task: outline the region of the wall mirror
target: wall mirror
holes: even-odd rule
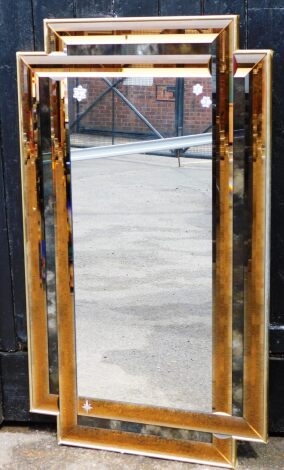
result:
[[[238,47],[238,16],[203,17],[153,18],[133,19],[129,18],[109,19],[69,20],[45,20],[45,48],[47,52],[62,51],[69,55],[132,54],[146,55],[181,54],[194,55],[215,54],[216,49],[221,58],[222,47],[217,47],[217,38],[219,34],[223,33],[223,40],[227,45],[229,58],[232,54],[232,50]],[[58,389],[57,358],[56,352],[57,348],[57,334],[54,328],[54,302],[50,302],[48,307],[49,325],[49,350],[54,352],[50,355],[49,365],[50,373],[50,391],[55,394]],[[87,108],[70,124],[72,132],[75,126],[80,128],[80,132],[87,131],[86,124],[92,113]],[[176,91],[172,106],[181,110],[182,106],[178,106],[177,99],[182,100],[181,94],[183,89],[183,85],[176,87]],[[161,137],[161,133],[156,129],[160,127],[157,122],[155,127],[148,127],[148,133],[152,133],[154,137]],[[183,132],[181,123],[175,122],[175,136]],[[51,275],[51,292],[54,288],[54,277]],[[157,92],[162,93],[164,88],[158,85]],[[147,124],[140,122],[141,126],[146,129],[149,124],[149,120]],[[200,94],[200,100],[206,94],[205,92]],[[110,142],[105,135],[104,136],[105,142]],[[106,84],[105,92],[110,89]],[[161,99],[157,98],[162,107]],[[50,297],[54,298],[52,292]],[[111,142],[115,144],[115,139]],[[164,100],[168,99],[165,95]]]
[[[259,369],[254,378],[257,384],[259,408],[254,427],[243,418],[243,405],[249,408],[252,404],[244,393],[250,380],[248,373],[253,361],[263,359],[265,306],[256,312],[259,326],[257,346],[244,361],[243,350],[251,347],[248,334],[243,335],[242,350],[232,347],[232,338],[240,340],[243,324],[234,319],[235,305],[243,312],[256,306],[254,292],[251,299],[240,302],[242,286],[252,281],[247,263],[255,256],[253,237],[251,252],[240,255],[235,242],[237,235],[246,236],[233,219],[232,202],[240,204],[242,186],[238,187],[239,194],[232,196],[232,175],[252,186],[246,168],[242,170],[232,160],[228,147],[232,141],[229,130],[229,79],[214,80],[215,68],[207,55],[174,58],[152,56],[139,62],[135,57],[105,58],[52,57],[21,54],[19,60],[22,148],[26,163],[23,167],[27,221],[27,241],[39,241],[39,233],[46,243],[38,250],[27,249],[27,264],[33,261],[33,292],[30,296],[31,310],[47,301],[43,278],[38,281],[36,267],[48,262],[48,238],[42,210],[44,206],[46,220],[53,202],[55,223],[53,238],[55,245],[56,296],[59,332],[60,415],[59,421],[61,442],[82,444],[105,448],[119,448],[148,454],[179,455],[181,459],[209,460],[230,465],[233,453],[231,439],[210,438],[209,431],[255,439],[264,439],[265,431],[264,392],[265,388],[264,363],[259,362]],[[172,116],[178,88],[183,82],[184,116],[189,102],[185,97],[187,87],[200,86],[207,92],[200,95],[192,93],[199,105],[205,94],[207,106],[200,106],[204,113],[200,118],[213,127],[213,148],[207,132],[200,137],[198,130],[185,132],[183,142],[175,140],[177,117]],[[262,89],[266,98],[258,105],[269,121],[269,55],[264,52],[261,57],[250,57],[250,68],[244,65],[238,79],[246,81],[244,91],[246,104]],[[151,100],[166,108],[169,124],[165,150],[149,131],[149,126],[129,107],[120,94],[132,102],[138,99],[146,117]],[[200,377],[204,395],[194,402],[198,394],[186,380],[198,372],[191,360],[195,356],[208,375]],[[266,232],[266,202],[262,195],[267,191],[265,158],[261,158],[263,185],[258,194],[263,206],[257,227]],[[78,119],[96,98],[110,89],[99,102],[101,119],[95,123],[95,117]],[[259,140],[266,158],[269,144],[266,122],[259,120]],[[186,379],[179,374],[181,346],[188,334],[189,340],[183,352]],[[247,90],[248,76],[255,75],[254,63],[262,61],[257,80]],[[188,200],[194,200],[197,211],[190,207],[177,192],[188,191]],[[266,279],[255,258],[255,265],[260,283]],[[265,243],[256,249],[264,262],[266,247]],[[202,339],[194,341],[195,330],[204,329]],[[220,124],[217,111],[220,107],[227,118]],[[244,139],[251,144],[254,138],[247,128]],[[114,292],[111,299],[104,294],[105,285]],[[192,283],[202,267],[202,282]],[[212,395],[210,381],[206,382],[210,374],[215,378]],[[95,64],[96,60],[101,64],[106,60],[103,73]],[[202,300],[194,303],[194,288]],[[225,288],[227,304],[219,297]],[[205,153],[196,158],[196,146]],[[222,103],[217,89],[226,93]],[[134,368],[139,374],[128,368],[130,357]],[[235,405],[235,417],[232,412],[232,391]],[[92,272],[86,271],[88,263],[95,267]],[[98,132],[90,134],[90,122]],[[194,318],[188,303],[198,312]],[[167,318],[176,321],[174,326],[167,324]],[[189,135],[197,133],[195,145]],[[236,58],[236,63],[242,64],[241,53]],[[119,80],[116,93],[111,85]],[[220,226],[228,238],[220,237]],[[202,287],[206,293],[206,301],[200,294]],[[35,368],[36,358],[32,357],[31,368]],[[215,367],[222,364],[222,375]],[[223,126],[223,135],[215,132]],[[90,315],[96,315],[96,322],[90,320]],[[108,183],[111,193],[103,190]],[[245,205],[250,220],[250,206]],[[229,279],[220,275],[228,271]],[[75,357],[75,335],[78,348]],[[99,346],[92,352],[93,342]],[[235,267],[239,262],[238,279]],[[210,325],[213,317],[213,338]],[[229,340],[220,344],[225,335]],[[38,296],[33,295],[38,284]],[[251,198],[258,198],[252,190]],[[187,290],[187,301],[182,300]],[[190,386],[189,397],[184,398]],[[214,359],[210,366],[210,353]]]
[[[60,21],[56,20],[45,20],[45,37],[46,49],[51,49],[50,43],[58,49],[64,49],[67,54],[110,54],[114,45],[117,53],[146,55],[183,54],[190,54],[193,61],[198,59],[199,64],[194,73],[191,69],[191,74],[196,73],[196,87],[192,91],[197,103],[205,97],[200,107],[205,111],[212,111],[210,99],[207,101],[208,90],[210,96],[210,90],[199,86],[200,66],[202,61],[208,61],[211,54],[215,57],[214,61],[221,67],[221,62],[226,65],[224,76],[228,77],[228,72],[231,65],[232,51],[237,48],[238,40],[238,16],[212,17],[148,18],[143,19],[143,24],[128,18],[111,21],[109,19],[105,21],[94,19],[80,22],[71,20]],[[53,206],[48,202],[51,195],[47,193],[46,200],[46,210],[47,214],[43,222],[45,229],[42,234],[46,253],[45,266],[46,272],[45,276],[46,281],[42,286],[46,300],[42,296],[42,303],[38,306],[36,320],[39,324],[37,328],[45,329],[47,315],[48,345],[48,364],[46,360],[46,352],[44,347],[38,353],[39,360],[33,365],[35,372],[31,378],[31,386],[33,390],[31,404],[33,410],[46,411],[50,413],[57,412],[58,372],[56,314],[54,240],[53,217]],[[179,79],[173,95],[165,94],[165,87],[158,84],[156,92],[156,101],[165,109],[166,100],[172,100],[168,103],[170,108],[179,111],[179,118],[176,112],[175,121],[169,135],[179,136],[186,128],[182,130],[183,103],[183,95],[184,85]],[[74,133],[74,128],[79,129],[81,134],[87,131],[86,124],[88,119],[92,114],[92,109],[88,108],[78,114],[77,119],[70,123],[70,132]],[[157,130],[162,126],[157,121],[153,127],[148,119],[142,120],[139,116],[140,124],[143,135],[143,127],[156,139],[164,136]],[[109,85],[105,85],[105,89],[100,99],[106,100],[110,98]],[[124,105],[130,109],[129,105],[124,95]],[[41,375],[40,383],[36,380],[32,377]],[[232,113],[232,103],[229,102],[229,113]],[[192,131],[196,133],[199,128],[195,126]],[[209,126],[201,130],[212,131]],[[46,176],[51,176],[51,171],[47,170]],[[120,92],[117,88],[116,93],[117,100]],[[42,122],[44,122],[44,112],[42,112]],[[172,28],[168,29],[170,19]],[[84,109],[84,100],[80,108]],[[54,42],[53,37],[57,38],[58,42]],[[41,367],[37,374],[37,366]],[[130,31],[130,36],[124,35]],[[44,168],[48,168],[47,161]],[[107,143],[105,131],[104,138]],[[128,29],[133,26],[133,31]],[[109,95],[104,97],[104,92]],[[180,150],[175,154],[180,155]],[[76,105],[80,107],[80,101]],[[207,83],[212,79],[208,78]],[[153,24],[155,28],[153,33]],[[72,135],[73,139],[77,137]]]

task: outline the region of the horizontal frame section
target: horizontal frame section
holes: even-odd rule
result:
[[[144,44],[212,44],[219,34],[214,33],[208,34],[188,34],[150,34],[142,36],[139,34],[110,35],[68,36],[64,36],[63,40],[66,46],[83,45],[91,45],[100,44],[105,45],[107,44],[114,45],[141,44],[142,40]]]
[[[144,31],[155,29],[195,29],[193,30],[213,28],[222,29],[228,26],[232,20],[238,19],[238,15],[213,15],[209,16],[173,16],[158,18],[160,17],[145,17],[113,18],[92,18],[68,19],[64,20],[60,19],[44,19],[44,26],[51,28],[57,32],[61,32],[80,31],[87,32],[95,30],[98,31],[111,31],[124,30],[139,31],[140,35]]]

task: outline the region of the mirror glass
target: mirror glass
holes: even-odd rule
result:
[[[39,81],[39,104],[38,108],[39,122],[38,130],[39,134],[38,142],[39,150],[41,157],[39,164],[39,171],[41,176],[38,183],[39,197],[44,218],[44,232],[41,239],[41,279],[45,285],[48,341],[49,388],[50,393],[55,394],[59,392],[58,388],[58,344],[57,325],[56,302],[56,270],[55,247],[55,198],[53,181],[52,160],[52,140],[55,123],[50,111],[51,90],[50,85],[50,80],[42,77]]]
[[[208,411],[212,410],[212,244],[212,79],[145,77],[114,78],[68,78],[68,103],[71,161],[74,280],[74,294],[76,325],[77,384],[79,396],[132,403]]]
[[[204,41],[205,34],[203,37],[203,43],[171,43],[129,44],[93,44],[67,45],[66,48],[69,55],[157,55],[198,54],[198,55],[211,53],[211,38],[208,34],[208,42]]]

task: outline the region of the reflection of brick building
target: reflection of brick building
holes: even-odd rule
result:
[[[136,79],[131,79],[125,79],[118,85],[118,89],[151,123],[163,136],[167,137],[176,135],[176,103],[175,99],[176,87],[176,78],[152,78]],[[111,131],[113,125],[115,132],[127,133],[148,134],[152,135],[150,130],[118,96],[110,92],[105,95],[103,99],[88,112],[81,121],[80,128],[93,130],[99,132],[100,130]],[[211,97],[211,79],[199,79],[185,78],[184,84],[183,135],[203,132],[211,123],[212,107],[204,108],[200,102],[205,95]],[[80,82],[83,87],[87,89],[87,99],[83,100],[77,104],[77,112],[81,113],[102,93],[109,87],[100,79],[85,79]],[[200,84],[203,88],[199,96],[193,93],[194,84]],[[70,121],[73,122],[73,116],[70,116]],[[114,81],[118,79],[109,79]]]

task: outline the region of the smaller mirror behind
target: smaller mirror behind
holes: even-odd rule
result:
[[[68,79],[71,163],[77,365],[78,396],[151,405],[211,411],[212,353],[212,154],[211,134],[212,112],[211,79],[167,78],[104,78]],[[162,139],[176,138],[174,142]]]

